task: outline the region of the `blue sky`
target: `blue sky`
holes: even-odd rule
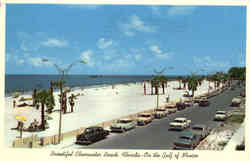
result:
[[[163,5],[159,6],[127,5],[33,5],[7,4],[6,15],[6,53],[5,64],[6,74],[57,74],[57,70],[53,64],[56,64],[62,68],[66,68],[70,64],[78,60],[85,60],[88,64],[75,64],[68,73],[73,74],[153,74],[153,69],[160,70],[166,67],[174,67],[174,69],[166,71],[165,74],[188,74],[191,72],[196,72],[201,73],[202,69],[208,73],[219,71],[226,71],[232,66],[245,66],[246,15],[246,7],[238,6],[171,6]],[[41,61],[45,59],[49,60],[47,62]]]

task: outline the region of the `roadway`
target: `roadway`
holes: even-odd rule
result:
[[[212,120],[217,110],[224,110],[226,111],[234,109],[230,105],[233,97],[238,96],[243,88],[237,88],[234,90],[226,90],[222,93],[214,97],[210,98],[210,105],[206,107],[200,107],[197,105],[191,106],[193,107],[188,107],[184,110],[171,114],[166,117],[162,119],[156,119],[151,123],[145,126],[140,126],[130,131],[123,133],[112,133],[105,139],[97,142],[88,146],[71,144],[71,148],[84,149],[153,149],[172,149],[173,143],[177,138],[180,132],[178,131],[169,131],[169,123],[177,117],[185,117],[191,120],[191,125],[196,124],[204,124],[212,128],[216,127],[219,123]]]

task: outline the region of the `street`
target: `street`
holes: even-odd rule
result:
[[[242,88],[237,88],[233,91],[227,90],[220,94],[216,96],[209,99],[211,104],[206,107],[199,107],[197,104],[192,107],[188,107],[184,110],[176,112],[178,113],[171,114],[166,117],[162,119],[156,119],[151,123],[149,125],[138,127],[130,131],[123,133],[112,133],[105,139],[90,145],[86,146],[82,145],[78,145],[72,144],[71,148],[88,149],[149,149],[172,149],[173,143],[177,138],[180,132],[178,131],[169,131],[169,123],[177,117],[185,117],[192,121],[191,125],[198,124],[204,124],[212,128],[218,125],[218,122],[213,121],[213,118],[217,110],[224,110],[228,111],[234,108],[230,106],[233,97],[239,95]]]

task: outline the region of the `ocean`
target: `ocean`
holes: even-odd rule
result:
[[[114,84],[129,83],[138,82],[142,82],[145,80],[151,80],[153,76],[151,75],[66,75],[64,81],[65,79],[66,83],[65,86],[73,88],[76,87],[86,88],[90,88],[98,86],[104,86]],[[22,90],[26,92],[29,92],[36,88],[37,89],[48,89],[50,85],[50,81],[55,81],[60,80],[61,76],[59,75],[7,75],[9,74],[5,75],[5,94],[7,95],[13,92],[18,90]],[[173,80],[178,76],[168,76],[169,79],[173,79]]]

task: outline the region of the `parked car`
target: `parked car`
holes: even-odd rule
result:
[[[208,125],[197,124],[195,125],[193,125],[191,129],[191,132],[199,136],[200,136],[200,140],[202,140],[206,137],[208,136],[212,129],[207,126]]]
[[[200,101],[209,99],[206,97],[208,96],[200,96],[196,97],[193,99],[194,103],[200,103]]]
[[[225,111],[216,111],[214,118],[215,121],[225,121],[230,115]]]
[[[240,94],[241,97],[245,97],[245,91],[242,91]]]
[[[167,109],[168,113],[174,113],[178,110],[177,109],[175,104],[166,104],[165,108]]]
[[[187,120],[186,118],[182,117],[178,118],[177,118],[172,122],[170,122],[169,126],[170,124],[170,129],[180,130],[184,130],[186,128],[190,127],[191,123],[191,120]]]
[[[76,142],[75,142],[76,144],[87,145],[95,142],[105,138],[109,135],[109,131],[107,130],[105,130],[101,127],[97,126],[94,126],[86,128],[84,132],[83,133],[76,136]]]
[[[208,100],[204,99],[205,100],[201,100],[199,103],[199,106],[205,107],[210,105],[210,102]]]
[[[193,106],[193,101],[191,100],[186,100],[184,101],[185,107],[189,107]]]
[[[137,125],[145,125],[150,123],[151,121],[152,123],[153,118],[152,114],[148,113],[142,113],[138,115],[137,121]]]
[[[180,110],[184,110],[186,107],[184,103],[182,102],[177,102],[176,105],[177,110],[179,111]]]
[[[180,133],[179,137],[178,138],[174,143],[174,145],[173,149],[184,150],[191,150],[195,149],[195,147],[199,144],[200,140],[200,137],[197,135],[189,131],[185,132]]]
[[[167,116],[168,111],[164,108],[156,108],[154,114],[155,118],[162,118]]]
[[[239,106],[241,103],[241,96],[237,96],[232,99],[232,102],[231,106]]]
[[[135,128],[136,124],[135,126],[135,123],[132,119],[128,118],[123,118],[125,119],[121,119],[119,120],[115,123],[110,126],[111,133],[112,132],[124,132],[132,129]]]

